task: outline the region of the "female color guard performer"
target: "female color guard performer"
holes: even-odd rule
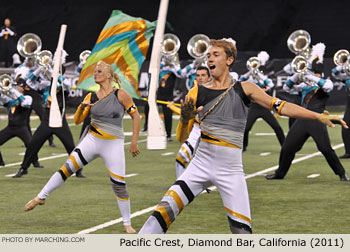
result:
[[[38,205],[43,205],[51,192],[63,184],[65,180],[82,167],[99,156],[104,160],[109,174],[113,190],[116,195],[119,208],[123,220],[125,232],[132,233],[137,232],[131,227],[130,212],[130,198],[126,187],[125,176],[124,134],[123,129],[123,118],[125,109],[129,113],[133,120],[133,135],[129,151],[134,158],[140,153],[137,142],[140,126],[140,117],[136,107],[132,99],[127,92],[121,89],[117,89],[112,86],[112,82],[121,83],[118,77],[113,71],[112,66],[100,60],[96,66],[94,74],[95,81],[100,87],[99,91],[87,95],[76,111],[74,118],[76,125],[82,122],[90,110],[91,118],[91,123],[87,130],[86,134],[81,140],[69,157],[65,164],[54,174],[36,197],[25,205],[24,210],[27,211],[31,210]]]
[[[182,142],[187,139],[198,107],[199,112],[198,117],[200,122],[201,136],[199,144],[194,157],[185,171],[170,188],[140,231],[139,234],[156,233],[165,233],[178,214],[206,188],[213,184],[219,189],[232,233],[252,233],[248,192],[243,170],[242,157],[243,137],[247,116],[247,104],[251,101],[259,104],[267,108],[273,109],[284,115],[317,120],[334,128],[329,115],[316,113],[295,105],[270,96],[255,84],[250,82],[233,81],[229,73],[229,68],[236,59],[237,51],[235,44],[226,40],[211,40],[208,55],[208,64],[213,80],[206,85],[198,86],[198,92],[186,97],[185,103],[182,102],[181,115],[177,131],[177,138]],[[336,118],[346,127],[345,123],[341,119]],[[195,97],[199,98],[194,102]]]

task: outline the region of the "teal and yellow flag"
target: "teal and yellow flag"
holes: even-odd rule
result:
[[[142,64],[146,57],[149,46],[149,42],[153,34],[157,23],[148,21],[144,19],[132,17],[119,10],[114,10],[111,15],[100,34],[95,45],[82,70],[77,84],[77,88],[92,91],[97,91],[99,87],[94,80],[94,69],[98,61],[102,60],[112,65],[113,70],[116,72],[123,83],[123,88],[134,98],[141,98],[138,89],[138,75]]]

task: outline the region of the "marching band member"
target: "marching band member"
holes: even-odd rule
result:
[[[46,79],[42,77],[42,66],[36,66],[34,58],[26,58],[25,61],[14,70],[13,79],[21,78],[26,81],[26,85],[24,89],[24,94],[31,96],[33,101],[31,106],[29,116],[33,109],[39,117],[40,121],[42,121],[44,116],[44,110],[43,106],[44,102],[43,97],[41,93],[43,89],[47,86],[47,82],[45,81],[42,82],[40,81]],[[53,141],[53,137],[50,135],[49,142],[49,146],[56,147]],[[28,122],[27,123],[29,131],[31,132],[30,123],[30,117],[27,118]]]
[[[347,101],[344,114],[343,119],[347,124],[350,124],[350,73],[348,73],[344,72],[343,67],[347,64],[348,66],[349,62],[348,61],[343,65],[339,65],[332,69],[332,73],[333,77],[337,79],[345,82],[345,89],[347,93]],[[350,130],[346,129],[342,129],[342,137],[345,149],[345,154],[344,154],[338,157],[344,159],[350,158]]]
[[[133,120],[133,134],[129,152],[135,157],[140,153],[137,142],[140,124],[140,118],[136,107],[128,93],[122,89],[114,89],[111,82],[116,82],[120,83],[118,76],[114,73],[111,65],[99,60],[96,67],[94,74],[95,82],[100,85],[100,89],[95,93],[89,93],[76,111],[74,118],[76,124],[81,123],[90,110],[92,119],[87,133],[73,151],[66,162],[50,179],[37,196],[26,204],[24,210],[27,211],[31,210],[38,205],[43,205],[46,199],[52,191],[59,187],[75,172],[81,169],[82,166],[87,164],[99,156],[104,160],[109,174],[113,190],[116,195],[118,204],[123,220],[125,232],[132,233],[137,232],[131,227],[130,212],[130,200],[125,181],[125,163],[124,146],[123,117],[125,109],[129,113]]]
[[[17,137],[21,139],[27,148],[32,137],[32,135],[29,131],[27,125],[26,125],[30,110],[29,111],[32,101],[32,97],[28,95],[23,95],[25,83],[23,80],[17,83],[17,90],[14,86],[10,89],[11,97],[9,97],[4,94],[0,94],[0,105],[7,107],[8,115],[8,123],[7,127],[0,131],[0,146],[1,146],[13,137]],[[33,162],[34,167],[40,165],[38,162],[38,157],[37,155],[33,157]],[[0,153],[0,166],[4,166],[5,164],[2,157],[1,152]]]
[[[258,118],[261,118],[267,122],[271,127],[274,131],[281,146],[284,142],[285,136],[282,128],[270,110],[256,103],[252,103],[249,108],[248,112],[248,116],[245,130],[244,134],[243,147],[243,151],[245,151],[248,145],[249,133],[253,126],[255,122]],[[267,93],[274,87],[274,84],[270,78],[262,73],[259,69],[251,69],[245,74],[241,76],[240,81],[249,81],[256,84],[261,88]],[[261,63],[261,67],[265,65],[269,58],[268,52],[262,51],[257,56]]]
[[[164,101],[173,101],[174,96],[173,92],[174,90],[176,78],[180,76],[177,73],[179,69],[179,65],[173,62],[170,62],[167,58],[163,56],[160,63],[159,84],[157,91],[157,99]],[[162,109],[164,116],[164,120],[166,133],[168,142],[172,141],[171,133],[172,129],[172,119],[173,111],[168,108],[166,104],[161,104]],[[143,131],[147,131],[148,123],[148,118],[149,106],[147,102],[145,105],[145,121]]]
[[[326,126],[315,121],[301,119],[297,119],[290,129],[280,152],[279,165],[278,169],[272,174],[266,175],[266,179],[283,179],[287,173],[291,165],[296,153],[300,150],[308,138],[311,136],[316,143],[318,150],[323,154],[334,173],[339,176],[341,181],[350,181],[343,167],[331,146],[328,132]],[[325,110],[326,102],[328,98],[328,93],[332,91],[333,87],[333,84],[331,80],[322,78],[323,74],[323,57],[325,48],[324,44],[320,43],[313,47],[312,55],[310,58],[310,62],[312,59],[311,69],[311,73],[295,73],[286,83],[284,87],[287,90],[293,87],[299,90],[302,94],[302,106],[312,111],[321,113]]]
[[[288,96],[287,100],[295,104],[301,104],[301,96],[299,92],[294,88],[292,87],[293,88],[288,88],[288,90],[282,90],[285,91],[288,95]],[[291,76],[294,74],[291,67],[291,62],[289,63],[283,67],[283,71],[290,75]],[[289,130],[294,122],[295,122],[296,118],[293,118],[289,117],[288,120],[288,122]]]
[[[251,100],[267,108],[275,109],[279,114],[317,120],[334,128],[329,115],[316,113],[293,104],[269,96],[254,83],[233,81],[229,74],[229,68],[236,59],[237,51],[235,44],[226,40],[211,40],[208,55],[208,65],[213,80],[206,85],[198,86],[198,93],[190,92],[181,108],[181,115],[177,130],[177,139],[182,142],[187,139],[197,111],[200,123],[201,137],[194,157],[185,171],[170,188],[152,214],[140,230],[139,234],[158,233],[165,233],[180,212],[206,188],[213,183],[220,193],[232,233],[252,233],[248,192],[243,170],[242,157],[243,137],[248,111],[247,106]],[[343,126],[348,127],[341,119],[337,118]]]
[[[32,160],[38,153],[45,142],[48,138],[54,134],[60,139],[69,155],[73,151],[74,147],[74,142],[73,137],[68,125],[65,114],[63,112],[62,119],[62,127],[49,127],[49,119],[51,103],[51,98],[50,94],[51,86],[51,80],[41,79],[41,84],[47,86],[44,90],[44,103],[45,107],[44,114],[43,118],[39,126],[35,132],[26,150],[25,155],[20,168],[13,178],[19,178],[28,173],[28,169],[30,164]],[[62,76],[59,76],[58,80],[61,84],[57,86],[57,98],[60,110],[62,115],[65,100],[62,95],[67,95],[67,92],[63,92],[62,89],[67,90],[71,87],[71,83],[66,79]],[[82,168],[76,172],[76,177],[81,178],[85,178],[85,176],[82,172]],[[66,54],[62,53],[62,57],[65,58]]]

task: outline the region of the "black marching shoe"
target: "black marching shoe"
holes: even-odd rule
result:
[[[86,178],[86,177],[82,172],[82,170],[78,170],[76,173],[76,177],[79,178]]]
[[[349,181],[350,180],[348,176],[345,174],[341,175],[339,175],[340,179],[340,181]]]
[[[276,174],[277,173],[272,174],[269,174],[264,177],[269,180],[276,179],[283,179],[283,177],[280,177],[282,176]]]
[[[0,162],[0,167],[5,166],[5,163],[4,162]]]
[[[24,175],[28,174],[28,173],[27,169],[24,169],[20,168],[17,173],[13,176],[11,177],[14,178],[19,178],[23,176]]]
[[[43,165],[38,162],[40,161],[37,161],[33,163],[33,166],[36,168],[44,168],[44,166]]]
[[[49,143],[49,146],[52,147],[56,147],[55,143],[53,141]]]
[[[349,153],[345,153],[344,155],[338,157],[341,159],[346,159],[350,158],[350,154]]]

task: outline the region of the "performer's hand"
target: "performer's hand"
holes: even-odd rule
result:
[[[95,104],[91,104],[90,101],[83,101],[83,103],[82,101],[80,105],[82,109],[84,109],[89,106],[91,107]]]
[[[348,125],[340,118],[337,116],[333,115],[329,115],[328,111],[324,110],[324,111],[320,116],[318,119],[320,122],[324,124],[333,128],[336,126],[333,124],[341,124],[344,128],[348,129]]]
[[[187,124],[189,121],[190,120],[194,118],[203,107],[202,106],[197,109],[195,109],[194,99],[192,97],[188,96],[186,96],[185,101],[181,100],[181,121],[183,124]]]
[[[131,153],[132,157],[136,157],[139,153],[140,155],[140,152],[137,142],[133,143],[135,142],[131,142],[130,149],[129,148],[129,153]]]
[[[174,103],[174,101],[171,101],[168,105],[167,103],[167,107],[170,108]]]

